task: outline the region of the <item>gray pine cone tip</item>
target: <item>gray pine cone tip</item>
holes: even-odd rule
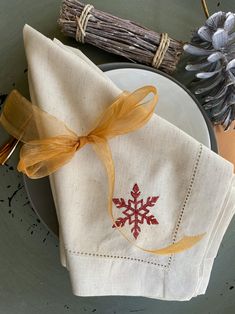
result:
[[[196,79],[194,81],[194,93],[202,99],[203,106],[211,120],[215,124],[223,124],[224,130],[228,130],[233,120],[235,120],[235,14],[230,12],[226,13],[220,11],[210,16],[205,23],[205,25],[201,27],[193,33],[190,44],[184,44],[184,51],[192,55],[192,64],[188,64],[185,69],[188,71],[194,71]]]

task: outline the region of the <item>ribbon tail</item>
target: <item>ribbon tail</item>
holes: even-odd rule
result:
[[[204,237],[205,234],[206,233],[195,236],[186,236],[182,238],[182,239],[175,243],[163,248],[154,250],[148,250],[144,249],[145,252],[157,254],[162,255],[166,255],[175,253],[179,253],[191,248],[192,247],[196,244]]]
[[[115,169],[111,151],[110,147],[106,139],[98,138],[100,137],[94,137],[93,135],[93,147],[95,151],[103,163],[105,167],[107,172],[109,188],[108,203],[108,212],[110,216],[112,221],[116,228],[127,241],[132,243],[128,237],[123,233],[119,226],[117,226],[115,218],[114,218],[112,209],[113,205],[113,198],[115,182]]]
[[[112,202],[114,190],[115,180],[115,171],[114,164],[110,147],[107,141],[107,140],[100,138],[96,137],[94,138],[93,136],[93,148],[103,163],[105,167],[107,172],[109,188],[108,205],[108,211],[112,220],[115,222],[112,211]]]

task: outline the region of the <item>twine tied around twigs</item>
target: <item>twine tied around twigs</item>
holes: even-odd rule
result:
[[[95,7],[83,3],[78,0],[63,0],[58,23],[63,33],[67,36],[74,38],[79,42],[84,42],[95,46],[106,51],[122,56],[129,60],[140,63],[152,66],[154,58],[154,66],[165,72],[170,74],[174,71],[183,51],[183,43],[167,36],[149,29],[129,20],[121,18],[100,10]],[[161,46],[158,51],[159,44]]]
[[[161,40],[159,44],[159,46],[155,54],[152,62],[152,66],[156,68],[159,68],[164,58],[170,44],[170,39],[167,33],[162,33],[161,36]]]
[[[76,41],[81,41],[79,42],[84,43],[84,39],[86,35],[86,29],[88,22],[88,21],[92,15],[90,13],[91,9],[95,8],[92,5],[88,4],[86,4],[80,16],[76,16],[77,25],[76,34]]]

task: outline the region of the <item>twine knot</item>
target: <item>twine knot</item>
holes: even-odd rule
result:
[[[161,40],[159,44],[159,46],[155,54],[152,62],[152,66],[156,68],[159,68],[164,58],[170,44],[170,39],[167,33],[162,33],[161,36]]]
[[[77,25],[76,34],[75,39],[76,37],[76,41],[78,41],[82,43],[84,43],[84,39],[86,35],[86,30],[88,22],[88,21],[92,15],[90,13],[91,9],[95,8],[92,5],[88,4],[86,5],[85,5],[83,10],[80,16],[76,16]]]

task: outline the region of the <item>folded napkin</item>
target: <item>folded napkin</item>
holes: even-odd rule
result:
[[[187,300],[206,291],[213,263],[224,234],[235,211],[235,182],[232,165],[174,126],[155,114],[147,124],[135,132],[113,138],[109,141],[115,166],[115,186],[113,200],[113,213],[116,220],[116,226],[109,217],[107,209],[108,189],[108,180],[103,164],[90,145],[84,146],[69,163],[50,176],[50,181],[59,221],[61,262],[68,269],[74,294],[81,296],[119,295],[140,296],[169,300]],[[116,86],[88,59],[78,50],[65,46],[57,40],[52,41],[26,25],[24,31],[25,50],[28,62],[30,94],[33,103],[62,121],[78,135],[85,135],[94,127],[97,119],[122,91]],[[150,249],[166,247],[185,237],[205,234],[201,240],[191,248],[178,254],[157,255],[139,248]]]

